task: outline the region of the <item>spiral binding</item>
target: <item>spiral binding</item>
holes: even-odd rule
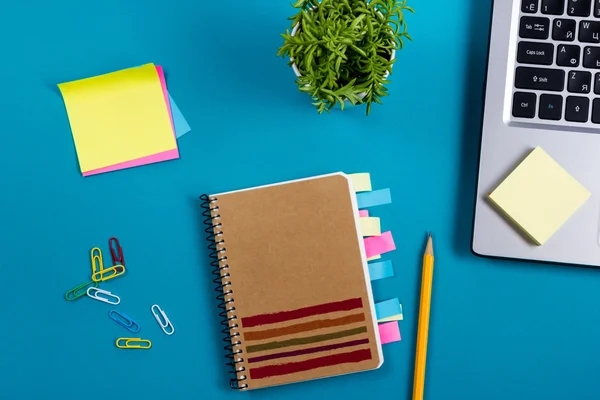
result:
[[[234,322],[230,325],[231,321],[237,321],[237,317],[231,285],[230,277],[223,234],[220,230],[222,226],[216,197],[211,197],[203,194],[200,198],[204,210],[202,214],[205,218],[204,222],[207,226],[205,230],[209,244],[208,248],[211,252],[209,256],[212,260],[211,265],[213,269],[212,273],[216,277],[212,280],[216,285],[215,289],[219,303],[221,321],[223,337],[223,341],[227,343],[224,347],[226,351],[226,358],[230,361],[225,364],[233,369],[229,372],[236,376],[230,380],[231,388],[240,390],[248,388],[248,384],[242,382],[247,379],[246,375],[237,375],[247,370],[244,365],[237,365],[244,363],[243,352],[241,347],[240,334],[237,330],[238,324]]]

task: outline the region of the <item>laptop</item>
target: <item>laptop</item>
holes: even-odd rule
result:
[[[596,266],[600,266],[600,203],[596,195],[600,192],[600,0],[495,0],[493,4],[477,186],[472,247],[474,253],[482,256]],[[488,195],[537,146],[542,148],[569,173],[593,194],[584,205],[541,247],[527,240],[489,201]]]

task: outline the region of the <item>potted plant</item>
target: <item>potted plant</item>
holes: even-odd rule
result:
[[[292,22],[292,27],[283,34],[284,43],[278,52],[278,56],[289,57],[289,65],[294,69],[299,90],[310,95],[319,113],[330,110],[338,104],[343,111],[346,100],[352,104],[366,104],[366,114],[369,115],[373,103],[382,103],[381,98],[387,95],[388,76],[395,61],[395,52],[403,47],[405,38],[411,40],[404,19],[404,11],[414,12],[412,8],[406,5],[406,0],[299,0],[292,6],[299,10],[297,14],[289,18]]]

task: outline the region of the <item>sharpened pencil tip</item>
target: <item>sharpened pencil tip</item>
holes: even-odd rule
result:
[[[433,254],[433,247],[432,238],[433,236],[431,231],[429,231],[428,235],[426,248],[425,253],[426,254],[434,255]]]

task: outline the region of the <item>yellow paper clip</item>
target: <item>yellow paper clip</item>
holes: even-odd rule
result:
[[[94,282],[106,281],[115,278],[124,274],[125,272],[125,267],[122,265],[115,265],[115,266],[93,273],[92,278]],[[109,273],[113,273],[107,276],[104,275]]]
[[[96,274],[96,272],[104,270],[103,269],[103,265],[102,252],[100,248],[94,247],[96,248],[92,248],[91,253],[91,259],[92,275]],[[93,280],[97,282],[99,281]]]
[[[152,343],[148,340],[143,339],[139,338],[118,338],[115,343],[118,348],[129,349],[151,349]]]

